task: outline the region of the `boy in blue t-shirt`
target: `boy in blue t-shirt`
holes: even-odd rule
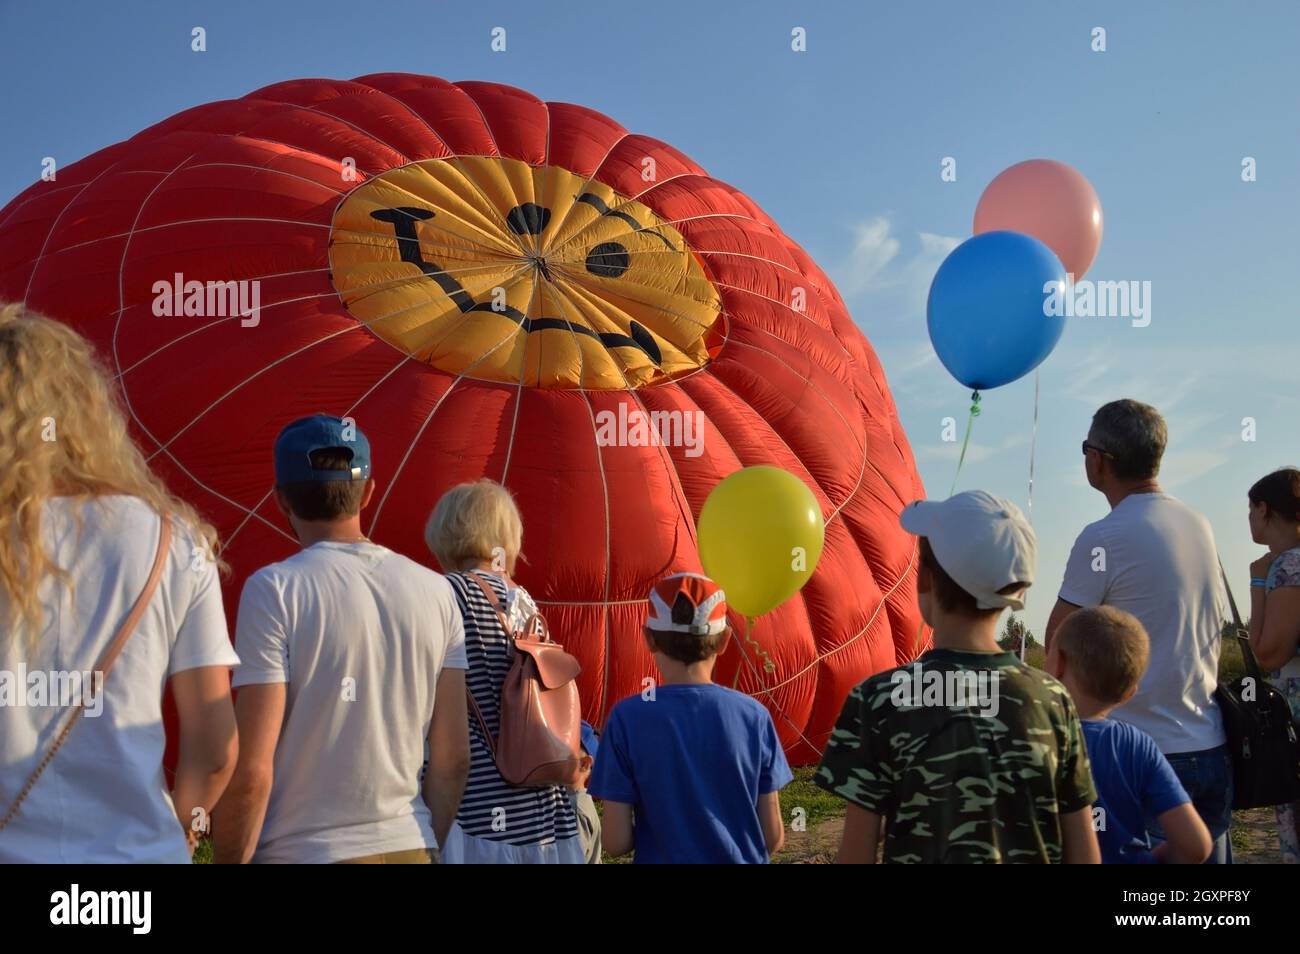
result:
[[[1116,608],[1104,606],[1076,611],[1058,629],[1047,658],[1048,671],[1065,685],[1075,703],[1082,723],[1098,798],[1093,807],[1093,821],[1104,863],[1203,863],[1213,848],[1211,836],[1169,763],[1151,737],[1134,726],[1108,718],[1110,711],[1133,697],[1145,672],[1149,654],[1149,638],[1137,617]],[[1153,826],[1163,830],[1166,839],[1152,847],[1147,831]]]
[[[711,580],[697,574],[679,573],[658,582],[650,594],[651,611],[643,635],[663,678],[659,683],[614,705],[605,726],[588,787],[592,795],[603,800],[602,837],[604,850],[614,857],[635,850],[635,863],[764,863],[783,845],[784,834],[778,793],[792,778],[770,715],[757,700],[711,682],[714,664],[730,636],[724,592]]]

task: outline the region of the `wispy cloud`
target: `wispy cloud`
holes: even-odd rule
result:
[[[1196,447],[1174,448],[1167,452],[1161,464],[1160,482],[1166,489],[1174,489],[1191,483],[1223,465],[1231,459],[1225,446],[1221,449],[1206,447]]]
[[[848,256],[831,265],[831,275],[861,324],[869,329],[873,322],[866,317],[883,312],[908,322],[924,322],[926,297],[934,275],[942,261],[960,243],[959,239],[927,232],[918,232],[914,238],[906,241],[897,235],[894,222],[887,215],[876,215],[853,227],[854,241]]]
[[[930,283],[943,260],[960,240],[928,232],[916,232],[914,237],[900,236],[889,215],[875,215],[852,227],[854,241],[847,256],[832,262],[830,273],[850,307],[850,311],[879,354],[896,396],[905,398],[911,406],[940,406],[951,401],[949,395],[937,394],[922,382],[932,383],[941,366],[925,331],[925,305]]]
[[[961,243],[961,239],[932,233],[922,232],[918,234],[922,245],[920,260],[933,263],[936,270],[939,264]],[[933,278],[933,272],[929,272],[929,278]]]
[[[1225,417],[1222,412],[1215,410],[1194,410],[1189,408],[1175,415],[1171,415],[1172,420],[1170,425],[1173,429],[1173,434],[1180,442],[1208,428],[1221,427]]]
[[[854,227],[855,240],[847,261],[840,264],[836,271],[835,281],[843,296],[850,298],[867,291],[888,287],[890,283],[890,275],[881,276],[897,258],[900,248],[900,242],[891,235],[892,228],[888,218],[877,216]]]
[[[1099,405],[1098,394],[1107,393],[1102,386],[1103,381],[1112,373],[1113,367],[1108,358],[1107,348],[1100,346],[1092,346],[1082,353],[1074,357],[1069,370],[1063,376],[1062,391],[1068,397],[1092,405]]]
[[[940,365],[938,358],[928,339],[900,341],[891,339],[882,341],[876,345],[877,354],[892,380],[896,376],[903,379],[916,372]]]
[[[1085,346],[1063,343],[1061,352],[1048,360],[1062,363],[1057,375],[1064,396],[1094,406],[1125,396],[1151,403],[1168,416],[1182,408],[1187,414],[1179,429],[1186,434],[1207,424],[1206,402],[1221,402],[1229,394],[1234,405],[1242,397],[1266,403],[1269,408],[1294,405],[1294,362],[1274,346],[1243,343],[1231,347],[1169,344],[1167,340],[1147,338],[1141,330],[1133,330],[1136,337]]]
[[[1012,434],[996,444],[982,444],[974,441],[968,445],[964,465],[981,462],[1019,447],[1028,445],[1028,437],[1023,434]],[[961,455],[961,431],[959,427],[957,441],[952,442],[940,441],[925,443],[914,442],[913,449],[918,458],[928,461],[950,460],[955,463]]]

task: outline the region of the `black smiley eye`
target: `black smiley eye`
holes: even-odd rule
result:
[[[618,278],[629,268],[630,258],[627,250],[622,244],[615,242],[605,242],[594,247],[588,254],[585,264],[588,271],[594,275],[610,278]]]

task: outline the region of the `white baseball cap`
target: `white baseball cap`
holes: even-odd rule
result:
[[[979,609],[1024,608],[1024,590],[1005,596],[997,591],[1013,583],[1032,584],[1036,562],[1036,538],[1032,528],[1020,510],[1011,502],[982,491],[966,491],[942,501],[915,501],[900,513],[900,523],[907,532],[927,538],[936,559],[945,572],[964,590],[975,597]]]

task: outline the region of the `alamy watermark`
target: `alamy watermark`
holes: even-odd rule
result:
[[[78,883],[73,883],[68,891],[56,891],[50,895],[51,908],[49,918],[51,924],[72,926],[81,925],[114,925],[129,926],[134,934],[149,934],[151,929],[151,890],[108,891],[82,890]]]
[[[1045,296],[1043,314],[1050,317],[1113,318],[1130,318],[1133,327],[1147,327],[1151,321],[1151,281],[1096,281],[1085,279],[1076,282],[1073,273],[1068,273],[1065,282],[1051,281],[1044,284],[1042,290]]]
[[[0,709],[6,708],[41,707],[66,708],[80,704],[86,717],[93,718],[102,714],[104,677],[103,671],[49,670],[28,670],[26,663],[20,663],[16,670],[0,670]]]
[[[617,411],[603,410],[596,413],[596,439],[599,446],[665,446],[684,447],[686,457],[699,457],[703,452],[704,428],[704,414],[701,410],[689,411],[675,410],[645,412],[638,408],[620,404]]]
[[[920,662],[893,672],[892,678],[891,702],[898,708],[907,709],[926,707],[959,708],[976,708],[981,717],[995,717],[1000,709],[999,692],[1001,673],[995,670],[946,670],[924,669]]]
[[[195,280],[186,281],[182,273],[176,272],[172,281],[158,280],[152,286],[154,297],[152,305],[153,315],[160,317],[241,317],[240,327],[256,327],[260,322],[260,280],[201,281]]]

